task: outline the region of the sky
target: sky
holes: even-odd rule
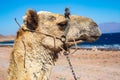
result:
[[[90,18],[91,18],[98,24],[104,23],[107,22],[120,22],[120,0],[1,0],[0,3],[0,34],[7,35],[12,35],[16,34],[16,33],[18,29],[19,28],[17,24],[15,23],[14,18],[17,18],[18,21],[21,25],[23,22],[22,17],[23,17],[28,9],[32,9],[38,11],[49,11],[55,13],[64,14],[64,9],[65,7],[69,7],[72,15],[76,15],[83,16]],[[119,29],[120,31],[120,28]]]

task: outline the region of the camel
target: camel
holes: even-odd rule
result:
[[[28,10],[23,18],[23,23],[17,33],[17,34],[13,48],[10,58],[10,63],[8,71],[8,80],[49,80],[50,74],[52,69],[55,64],[55,63],[59,56],[58,55],[61,50],[62,50],[63,46],[62,36],[64,35],[67,22],[66,17],[65,19],[64,15],[51,13],[52,12],[43,11],[37,12],[33,10]],[[72,15],[70,16],[69,25],[69,31],[67,32],[66,39],[66,44],[70,47],[74,45],[74,39],[77,44],[80,43],[87,41],[87,42],[91,42],[97,40],[101,34],[101,33],[98,26],[92,19],[86,17],[80,16]]]

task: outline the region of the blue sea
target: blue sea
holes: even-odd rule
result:
[[[107,34],[102,34],[98,40],[94,42],[85,42],[77,45],[80,47],[83,48],[91,48],[95,46],[98,48],[103,49],[107,49],[120,50],[120,33],[105,33]]]
[[[79,44],[78,43],[78,47],[83,48],[93,48],[95,45],[97,48],[104,49],[109,49],[116,50],[120,50],[120,33],[109,33],[105,34],[100,35],[102,36],[96,41],[94,42],[86,42]],[[8,41],[0,42],[0,46],[13,46],[14,41],[10,40],[12,41]]]
[[[14,42],[13,40],[9,40],[11,41],[6,41],[0,42],[0,46],[13,46]]]

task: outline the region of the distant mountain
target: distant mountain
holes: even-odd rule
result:
[[[0,35],[0,43],[1,41],[5,41],[14,40],[15,39],[15,35],[11,35],[5,36],[1,34]]]
[[[1,34],[0,35],[0,38],[3,38],[6,37]]]
[[[114,22],[109,22],[107,23],[103,23],[99,24],[99,27],[102,33],[113,33],[120,32],[120,23]]]

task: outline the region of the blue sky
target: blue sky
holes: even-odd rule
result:
[[[0,34],[7,35],[16,34],[17,31],[19,27],[17,25],[14,20],[15,16],[21,25],[22,23],[22,18],[25,14],[26,10],[31,9],[33,9],[37,11],[49,11],[55,13],[63,14],[64,12],[64,8],[68,6],[69,7],[70,7],[71,14],[82,16],[85,16],[93,19],[98,24],[106,22],[120,22],[120,0],[1,0],[0,3]]]

